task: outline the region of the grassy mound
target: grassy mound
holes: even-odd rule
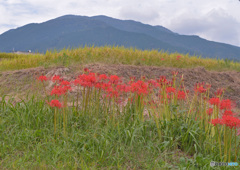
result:
[[[240,63],[228,60],[227,59],[223,60],[207,58],[202,58],[199,56],[192,56],[175,53],[170,54],[166,52],[160,52],[156,50],[149,51],[147,50],[144,51],[136,49],[128,49],[121,47],[107,47],[87,47],[75,49],[64,49],[60,52],[54,51],[49,51],[44,54],[31,54],[27,55],[21,54],[14,54],[0,53],[0,71],[23,69],[37,67],[42,66],[46,67],[55,66],[70,66],[82,64],[82,65],[87,64],[93,63],[114,64],[137,65],[154,66],[160,66],[182,68],[188,68],[203,67],[208,70],[222,71],[231,70],[240,71]]]

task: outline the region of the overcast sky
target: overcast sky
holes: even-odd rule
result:
[[[240,46],[240,0],[0,0],[0,34],[10,29],[16,28],[31,23],[39,23],[64,15],[69,14],[89,16],[104,15],[120,19],[132,19],[144,23],[154,25],[160,25],[180,34],[197,35],[206,39],[221,42],[228,43],[233,45]]]

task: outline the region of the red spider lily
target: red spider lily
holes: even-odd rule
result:
[[[213,113],[213,109],[212,108],[208,108],[206,112],[209,116],[210,115]]]
[[[179,75],[178,74],[178,71],[172,71],[172,75],[175,76]]]
[[[99,82],[95,84],[94,87],[98,89],[101,89],[102,85],[103,84]]]
[[[204,86],[204,82],[202,83],[197,83],[195,86],[194,91],[198,93],[204,93],[208,90],[203,87]]]
[[[231,100],[227,99],[226,100],[222,100],[220,104],[220,109],[231,110]]]
[[[81,85],[81,83],[82,81],[78,78],[76,79],[72,82],[75,86],[80,85]]]
[[[84,72],[89,73],[90,72],[88,68],[84,68]]]
[[[225,110],[223,114],[224,115],[228,115],[232,116],[233,114],[234,113],[230,110]]]
[[[62,104],[58,101],[60,100],[50,100],[52,101],[48,104],[52,107],[54,107],[61,108],[62,106]]]
[[[211,98],[209,101],[210,104],[213,105],[219,106],[220,102],[220,99],[218,98]]]
[[[84,87],[88,86],[87,77],[87,75],[85,74],[81,74],[83,75],[79,75],[76,81],[75,82],[75,83],[80,85]]]
[[[107,92],[107,97],[113,98],[113,97],[117,98],[119,96],[119,92],[111,87],[110,87],[106,90]]]
[[[180,100],[185,100],[186,96],[185,92],[183,91],[178,91],[177,98]]]
[[[72,90],[71,86],[63,86],[64,94],[68,93],[67,92]]]
[[[120,91],[121,92],[129,92],[130,91],[130,87],[124,84],[122,85],[117,85],[116,90]]]
[[[42,75],[43,76],[38,77],[38,80],[42,81],[40,82],[47,81],[47,77]]]
[[[117,84],[119,82],[120,78],[116,75],[112,75],[109,77],[110,83],[115,84]]]
[[[62,95],[66,93],[68,89],[68,87],[66,86],[62,87],[64,86],[54,86],[54,87],[51,92],[51,95],[58,95],[58,96]]]
[[[231,128],[235,128],[240,127],[240,119],[237,118],[229,115],[223,115],[222,119],[216,118],[218,119],[212,119],[211,123],[215,126],[216,124],[225,125],[230,128],[233,129]]]
[[[163,82],[167,82],[167,80],[165,76],[160,76],[160,81]]]
[[[233,129],[231,128],[235,128],[240,127],[240,119],[237,118],[232,116],[227,115],[223,115],[222,120],[223,124],[224,124],[230,128]]]
[[[201,87],[197,87],[195,90],[196,92],[201,93],[205,93],[206,91],[207,90],[202,87],[204,86],[199,86]]]
[[[179,55],[179,56],[176,57],[176,60],[181,60],[179,59],[183,57]]]
[[[138,95],[143,94],[147,94],[148,92],[148,87],[147,83],[144,82],[140,80],[136,81],[138,82],[133,82],[130,86],[131,92],[133,93],[137,93]]]
[[[102,83],[101,85],[101,89],[106,90],[110,87],[111,87],[111,84],[107,83]]]
[[[63,80],[59,77],[61,76],[55,75],[52,77],[52,82],[55,82]]]
[[[157,79],[157,82],[161,84],[166,84],[167,82],[167,80],[165,76],[160,76],[160,79]]]
[[[211,122],[214,126],[218,124],[222,124],[222,119],[216,118],[217,119],[212,119]]]
[[[99,79],[101,80],[105,80],[109,78],[104,74],[100,74],[102,75],[99,75]]]
[[[147,80],[149,81],[147,82],[150,88],[151,87],[155,87],[155,88],[159,86],[159,85],[155,80],[149,79],[151,80]]]
[[[200,86],[198,89],[198,92],[201,93],[205,93],[206,91],[207,90],[202,87],[204,86]]]
[[[167,87],[166,90],[167,93],[175,93],[176,89],[172,87]]]
[[[78,80],[79,78],[78,84],[79,82],[81,86],[86,87],[91,87],[95,85],[93,84],[95,84],[97,80],[95,74],[96,73],[90,73],[87,75],[85,74],[79,75]]]
[[[217,92],[215,92],[215,96],[220,97],[224,91],[224,89],[220,88],[222,89],[217,89]]]
[[[161,57],[161,61],[164,61],[166,59],[162,58]]]
[[[68,91],[72,90],[71,86],[69,85],[72,84],[68,81],[63,80],[60,84],[59,88],[60,88],[62,94],[66,94]]]
[[[173,86],[173,81],[170,81],[166,82],[166,84],[168,87]]]
[[[63,80],[60,84],[63,86],[67,86],[71,84],[69,83],[71,82]]]

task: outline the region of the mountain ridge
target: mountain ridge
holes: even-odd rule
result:
[[[7,31],[0,35],[0,51],[5,52],[10,52],[13,48],[17,50],[24,51],[29,50],[43,52],[54,49],[60,49],[66,47],[71,47],[75,48],[80,46],[91,45],[101,46],[108,45],[116,45],[150,50],[153,49],[162,50],[170,52],[176,52],[193,55],[198,55],[204,57],[216,58],[215,57],[226,59],[240,60],[240,47],[227,44],[207,40],[195,35],[181,35],[159,25],[154,26],[131,20],[122,20],[109,17],[102,15],[94,16],[90,17],[86,16],[70,15],[65,15],[40,23],[32,23]]]

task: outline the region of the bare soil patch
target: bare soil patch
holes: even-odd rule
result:
[[[190,69],[171,68],[163,67],[142,66],[122,65],[114,65],[92,64],[87,65],[83,66],[69,68],[61,67],[48,68],[46,69],[42,67],[36,68],[13,71],[9,71],[0,73],[0,88],[2,94],[8,94],[12,95],[23,94],[32,90],[34,90],[33,85],[36,78],[41,75],[53,76],[54,75],[60,75],[69,80],[76,78],[80,74],[84,71],[78,71],[86,67],[92,71],[97,73],[104,74],[113,74],[122,77],[123,81],[128,81],[130,77],[136,77],[136,79],[140,79],[143,75],[148,79],[153,79],[158,78],[161,76],[165,76],[171,80],[173,71],[178,71],[178,77],[180,78],[181,74],[184,77],[185,87],[191,91],[194,89],[194,84],[203,82],[211,84],[211,95],[214,95],[218,88],[225,88],[224,98],[228,98],[236,102],[237,107],[240,108],[240,72],[232,71],[220,72],[208,71],[201,67]]]

